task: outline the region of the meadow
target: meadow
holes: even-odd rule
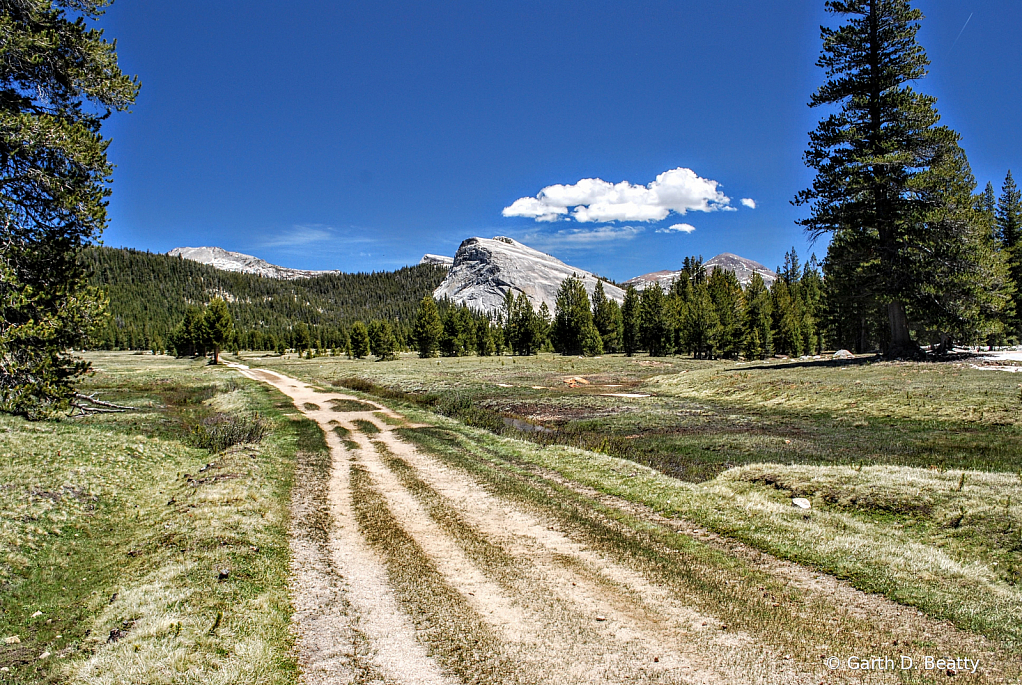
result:
[[[0,683],[292,683],[302,674],[299,656],[320,611],[354,630],[346,668],[368,681],[385,677],[372,634],[374,609],[358,605],[358,595],[324,606],[294,575],[302,554],[324,560],[345,535],[375,551],[395,600],[414,624],[413,635],[445,672],[470,682],[541,682],[553,672],[571,683],[574,659],[601,674],[601,651],[620,649],[576,604],[583,589],[608,604],[612,623],[632,617],[697,667],[733,680],[796,682],[832,653],[979,655],[985,665],[980,675],[958,674],[964,682],[1012,682],[1022,653],[1022,472],[1019,375],[971,368],[969,360],[939,364],[775,360],[753,364],[639,356],[400,359],[390,362],[245,354],[235,360],[309,383],[299,402],[282,394],[300,391],[278,376],[280,391],[205,361],[126,353],[95,353],[86,391],[138,410],[47,423],[0,416],[0,662]],[[541,650],[523,651],[484,616],[502,606],[463,578],[466,568],[476,569],[536,622]],[[505,535],[509,509],[533,520],[585,553],[546,555]],[[623,658],[615,677],[654,677],[652,643]],[[657,611],[706,617],[673,638]],[[338,477],[350,479],[350,521],[337,518],[334,485]],[[572,580],[568,596],[547,586],[556,577]],[[791,506],[794,497],[810,499],[811,510]],[[909,674],[907,682],[929,682],[928,674]],[[646,585],[621,585],[631,572]]]
[[[579,485],[699,526],[782,558],[805,564],[975,633],[990,636],[1011,651],[1022,645],[1022,387],[1016,374],[971,368],[969,360],[945,363],[794,361],[777,360],[751,364],[608,355],[593,359],[554,356],[420,359],[407,355],[394,362],[246,357],[246,363],[268,366],[322,387],[353,388],[457,434],[461,459],[500,459],[550,470]],[[414,429],[406,437],[438,450],[447,443],[416,436]],[[809,512],[792,507],[792,497],[807,497],[813,505]]]
[[[290,401],[227,369],[196,361],[117,353],[89,355],[96,367],[84,390],[107,400],[140,408],[136,411],[49,422],[29,422],[12,416],[0,417],[0,683],[272,683],[293,682],[297,674],[290,631],[288,508],[296,463],[326,449],[316,425],[296,418]],[[240,417],[242,425],[253,415],[261,416],[269,431],[261,442],[219,450],[200,447],[205,428],[222,425],[222,416]]]

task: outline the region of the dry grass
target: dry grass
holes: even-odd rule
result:
[[[163,357],[102,354],[93,356],[99,370],[89,384],[106,398],[146,408],[138,412],[43,424],[0,416],[0,634],[19,636],[20,644],[0,646],[0,665],[9,668],[3,682],[138,683],[289,683],[297,680],[297,667],[289,651],[290,604],[286,589],[288,556],[287,509],[297,437],[279,410],[285,405],[254,383],[238,382],[231,371]],[[190,445],[186,424],[211,411],[260,412],[276,429],[261,445],[238,446],[216,455]]]

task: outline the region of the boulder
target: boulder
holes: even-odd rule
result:
[[[802,498],[792,498],[792,504],[793,506],[800,509],[807,510],[811,509],[811,503],[808,499]]]
[[[832,359],[853,359],[854,355],[849,351],[845,349],[837,350],[833,355]]]

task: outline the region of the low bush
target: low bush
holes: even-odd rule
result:
[[[213,452],[219,452],[237,444],[261,442],[268,431],[268,423],[257,412],[249,416],[218,412],[204,418],[191,429],[192,440],[196,446],[207,449]]]

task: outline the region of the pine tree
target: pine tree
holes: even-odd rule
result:
[[[744,335],[743,340],[743,351],[745,356],[750,359],[761,359],[772,354],[771,305],[770,294],[760,273],[755,272],[744,294],[746,303],[743,322]]]
[[[639,349],[640,343],[639,318],[639,309],[640,295],[633,285],[628,285],[621,309],[622,317],[622,331],[621,338],[623,351],[630,357]]]
[[[573,274],[562,282],[556,296],[552,336],[555,349],[564,355],[583,355],[583,341],[593,325],[593,317],[587,292],[581,279]]]
[[[368,330],[370,345],[370,351],[376,357],[378,361],[387,361],[395,359],[396,355],[397,343],[391,324],[387,321],[376,320],[370,323]]]
[[[489,319],[485,317],[481,317],[476,325],[476,351],[479,356],[493,356],[496,352],[496,347],[494,341],[494,332]]]
[[[999,247],[1007,260],[1011,287],[1014,292],[1011,306],[1004,317],[1008,327],[1017,339],[1022,339],[1022,194],[1017,187],[1009,169],[1002,187],[1002,192],[997,204],[995,216]]]
[[[741,351],[743,339],[743,314],[745,306],[743,293],[735,272],[719,268],[713,271],[709,277],[707,285],[714,308],[714,312],[718,322],[716,340],[718,355],[728,359],[736,357]]]
[[[955,229],[956,222],[928,221],[942,205],[955,205],[957,200],[941,194],[953,166],[945,161],[958,155],[958,134],[938,124],[935,98],[915,92],[908,84],[925,76],[928,60],[915,39],[922,14],[906,0],[832,0],[826,3],[828,12],[848,18],[838,29],[822,28],[823,48],[818,64],[826,70],[827,82],[813,94],[810,106],[838,107],[811,134],[804,162],[817,171],[812,187],[799,193],[794,202],[811,207],[811,217],[800,222],[813,237],[831,233],[840,258],[831,262],[847,281],[855,274],[854,285],[874,302],[886,308],[889,331],[886,353],[890,356],[918,356],[920,347],[911,337],[911,328],[935,324],[931,296],[947,273],[941,269],[940,255],[962,254],[962,240],[972,240],[975,232]],[[984,263],[971,272],[983,281]],[[959,284],[969,277],[968,273],[955,275]]]
[[[672,332],[668,318],[667,302],[662,287],[657,283],[652,283],[643,290],[639,299],[639,335],[641,344],[648,352],[651,357],[663,356],[671,353]]]
[[[89,27],[88,22],[99,18],[108,2],[104,0],[3,2],[0,72],[0,311],[0,410],[42,419],[68,410],[73,403],[77,381],[91,368],[88,362],[73,355],[73,348],[82,349],[100,325],[105,302],[101,294],[88,286],[88,273],[82,257],[83,250],[100,235],[106,224],[106,207],[113,167],[105,157],[109,142],[101,136],[101,124],[114,111],[126,111],[137,95],[138,83],[120,72],[113,43],[103,40],[102,32]]]
[[[221,298],[215,298],[208,304],[203,317],[203,327],[207,342],[213,353],[212,364],[218,364],[220,351],[226,346],[231,343],[234,335],[234,327],[233,320],[229,312],[225,301]]]
[[[366,326],[362,321],[358,321],[353,324],[350,335],[351,356],[356,359],[362,359],[370,354],[370,340],[368,331]]]
[[[620,311],[617,303],[606,296],[602,281],[598,281],[594,291],[592,300],[593,318],[594,323],[601,337],[603,349],[608,352],[616,350],[619,346],[618,331],[618,318],[620,318]]]
[[[717,333],[718,321],[709,289],[704,280],[693,285],[691,297],[684,307],[682,318],[683,337],[686,349],[690,350],[695,358],[709,358],[713,356]]]
[[[443,324],[435,301],[431,295],[425,295],[420,303],[413,332],[416,348],[420,358],[427,358],[436,356],[439,349],[441,337],[443,333]]]

